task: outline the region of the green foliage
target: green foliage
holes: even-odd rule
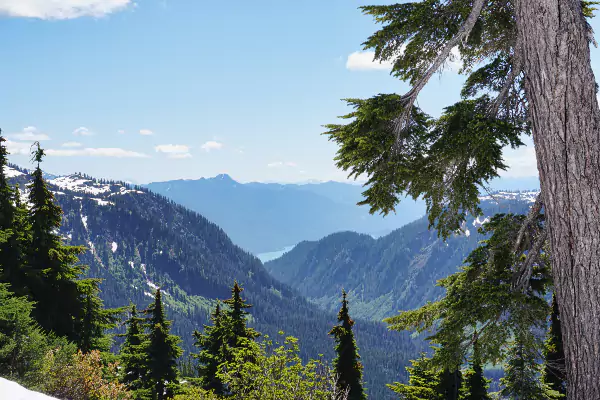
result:
[[[483,368],[480,358],[477,342],[475,342],[473,346],[473,353],[470,366],[463,374],[464,377],[460,400],[491,400],[489,393],[488,395],[489,381],[484,377]]]
[[[220,304],[217,304],[215,310],[211,316],[212,326],[205,325],[203,334],[195,330],[193,334],[196,340],[195,344],[200,350],[198,354],[193,355],[198,361],[198,376],[200,377],[202,387],[207,390],[211,390],[218,394],[222,394],[226,391],[223,383],[218,375],[219,367],[224,361],[224,348],[226,345],[226,333],[225,316],[221,311]]]
[[[531,345],[532,339],[527,337],[530,333],[522,333],[516,337],[512,343],[509,351],[507,363],[504,368],[505,375],[501,380],[502,388],[501,393],[504,398],[518,400],[522,399],[535,400],[560,399],[562,395],[556,391],[551,389],[547,384],[541,382],[539,378],[541,370],[540,366],[537,361],[537,349]]]
[[[440,377],[440,372],[431,368],[430,361],[422,354],[419,360],[411,360],[412,366],[406,368],[409,374],[409,379],[408,384],[404,384],[397,382],[388,385],[389,388],[406,400],[442,400],[443,398],[439,391],[441,382]]]
[[[552,389],[566,396],[567,388],[567,383],[565,359],[560,319],[557,300],[555,295],[553,295],[552,302],[552,311],[550,319],[550,328],[548,332],[544,350],[544,358],[543,381],[546,384]]]
[[[182,393],[175,395],[174,400],[217,400],[220,398],[215,395],[200,388],[193,386],[189,386],[182,389]]]
[[[348,391],[348,400],[362,400],[367,398],[362,385],[362,373],[363,367],[361,363],[353,331],[354,322],[349,315],[347,296],[345,290],[342,293],[342,305],[338,314],[338,321],[342,324],[334,326],[330,333],[335,338],[336,344],[336,351],[337,357],[333,360],[334,369],[337,379],[337,384],[341,392]]]
[[[121,376],[121,381],[130,389],[134,391],[143,388],[146,377],[146,370],[147,358],[145,350],[145,336],[143,332],[143,327],[144,319],[139,317],[137,313],[136,306],[132,304],[129,318],[125,321],[126,327],[126,333],[122,335],[125,338],[120,351],[120,356],[123,369]]]
[[[33,304],[24,297],[15,297],[8,289],[8,285],[0,283],[0,376],[17,381],[27,386],[37,386],[41,379],[42,361],[45,353],[48,349],[48,340],[43,334],[31,316]]]
[[[386,320],[394,330],[416,330],[420,332],[435,329],[435,333],[429,336],[433,343],[443,345],[434,355],[434,362],[442,366],[452,367],[466,358],[467,352],[476,337],[482,362],[500,363],[506,355],[503,350],[518,332],[544,328],[549,309],[544,296],[550,280],[547,266],[543,263],[534,264],[530,282],[531,289],[524,292],[515,292],[511,290],[517,260],[513,252],[514,242],[524,217],[510,214],[499,214],[494,217],[479,230],[490,237],[469,255],[462,270],[440,281],[439,285],[446,289],[446,295],[439,301],[427,304],[419,309],[405,312]],[[540,344],[538,337],[526,336],[527,344],[531,349],[539,348]],[[480,327],[476,336],[474,336],[474,327]]]
[[[240,296],[244,289],[235,281],[232,290],[231,288],[232,298],[223,301],[223,303],[230,307],[224,312],[227,326],[227,344],[231,347],[237,347],[241,345],[240,342],[241,339],[248,339],[252,340],[258,337],[260,334],[253,329],[246,326],[249,313],[244,310],[253,307]]]
[[[277,400],[281,399],[298,400],[310,399],[321,400],[343,400],[350,398],[336,387],[336,381],[334,373],[325,365],[321,359],[311,360],[304,364],[299,355],[299,348],[297,339],[288,336],[282,345],[275,344],[267,338],[259,344],[247,339],[248,344],[234,349],[232,361],[225,363],[219,375],[226,384],[231,394],[229,398],[242,400]]]
[[[144,349],[146,353],[147,361],[147,370],[144,375],[145,379],[145,388],[151,390],[152,396],[158,400],[168,399],[174,397],[174,390],[178,384],[177,359],[182,355],[182,351],[178,345],[181,340],[178,336],[170,334],[170,328],[171,322],[166,319],[161,298],[161,289],[156,290],[154,303],[145,311],[148,315],[147,324],[149,330]]]
[[[506,168],[502,158],[502,148],[509,145],[515,148],[523,144],[519,138],[522,128],[509,122],[489,117],[490,99],[486,96],[471,100],[465,100],[446,108],[442,116],[436,122],[416,108],[412,110],[410,126],[397,133],[393,122],[403,112],[404,102],[399,95],[379,95],[367,100],[350,99],[346,101],[356,110],[342,118],[354,120],[345,125],[327,125],[327,135],[340,146],[336,159],[338,167],[350,172],[350,176],[358,177],[365,174],[369,177],[364,194],[365,198],[360,204],[369,204],[372,213],[379,212],[386,214],[394,210],[401,198],[407,195],[415,199],[423,198],[426,202],[430,225],[436,227],[445,239],[452,233],[459,231],[467,210],[474,215],[480,214],[478,195],[480,188],[490,180],[498,176],[498,171]]]

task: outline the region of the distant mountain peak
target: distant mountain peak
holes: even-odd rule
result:
[[[237,182],[228,174],[224,173],[218,175],[211,179],[215,180],[219,180],[233,182]]]

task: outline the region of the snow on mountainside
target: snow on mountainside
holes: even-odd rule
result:
[[[31,391],[25,388],[14,382],[1,378],[0,379],[0,398],[3,400],[57,400],[56,398],[52,397],[36,392]]]
[[[19,171],[18,170],[8,166],[5,166],[4,168],[4,172],[7,178],[12,178],[20,176],[25,174]]]
[[[535,202],[536,198],[539,193],[539,190],[533,190],[529,191],[501,191],[493,192],[485,196],[480,196],[479,198],[481,202],[492,201],[509,200],[522,201],[526,202],[531,203]]]

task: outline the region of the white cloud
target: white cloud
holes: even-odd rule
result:
[[[24,128],[22,132],[8,135],[10,137],[16,140],[25,141],[43,141],[50,140],[49,136],[43,133],[40,133],[36,127],[30,126],[25,128]]]
[[[85,127],[79,127],[73,131],[73,135],[78,136],[91,136],[95,134],[87,128]]]
[[[125,130],[118,130],[117,133],[120,134],[125,134]]]
[[[74,142],[72,141],[70,142],[66,142],[61,145],[63,147],[71,148],[82,147],[82,144],[78,142]]]
[[[45,152],[50,156],[72,157],[75,156],[100,157],[123,158],[146,158],[150,156],[142,153],[127,150],[120,148],[85,148],[83,149],[49,149]]]
[[[140,135],[148,136],[153,135],[153,131],[152,131],[148,129],[141,129],[139,132]]]
[[[12,140],[6,140],[5,144],[9,153],[13,155],[29,155],[31,152],[31,143],[27,143],[11,141]]]
[[[97,17],[102,17],[114,12],[122,10],[128,6],[133,4],[133,0],[0,0],[0,14],[16,17],[34,18],[48,20],[72,19],[86,16]]]
[[[346,68],[350,70],[391,70],[393,65],[391,61],[381,63],[374,60],[375,53],[372,51],[356,51],[348,56],[346,64]]]
[[[501,177],[512,178],[534,177],[538,176],[537,160],[533,143],[530,138],[523,141],[527,144],[526,145],[514,150],[507,147],[504,152],[504,161],[509,167],[506,171],[502,171],[499,173]]]
[[[209,152],[212,150],[217,150],[222,149],[224,145],[222,143],[215,141],[208,141],[201,146],[201,147],[204,151]]]
[[[191,158],[192,156],[189,151],[190,151],[190,147],[186,145],[163,144],[165,145],[159,145],[155,147],[155,151],[161,153],[167,154],[169,158],[178,159]]]
[[[293,162],[289,162],[275,161],[277,162],[272,162],[268,164],[267,163],[267,167],[272,168],[286,167],[290,167],[294,168],[297,167],[297,164]]]
[[[374,60],[375,54],[373,51],[357,51],[350,54],[347,59],[346,66],[348,70],[360,71],[369,70],[391,70],[393,66],[393,62],[389,61],[381,62]],[[461,66],[460,53],[457,46],[452,49],[451,53],[446,62],[446,66],[453,72],[458,72]],[[404,44],[401,48],[400,53],[403,53],[406,46]]]
[[[183,159],[192,158],[192,155],[189,153],[178,153],[176,154],[172,154],[168,155],[168,158],[175,159]]]

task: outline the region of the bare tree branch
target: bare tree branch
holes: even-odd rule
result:
[[[547,239],[548,231],[543,229],[537,238],[533,246],[529,251],[525,260],[519,267],[519,268],[515,273],[515,278],[513,282],[513,290],[522,292],[528,287],[533,271],[533,263],[537,260],[540,255],[540,252]]]

